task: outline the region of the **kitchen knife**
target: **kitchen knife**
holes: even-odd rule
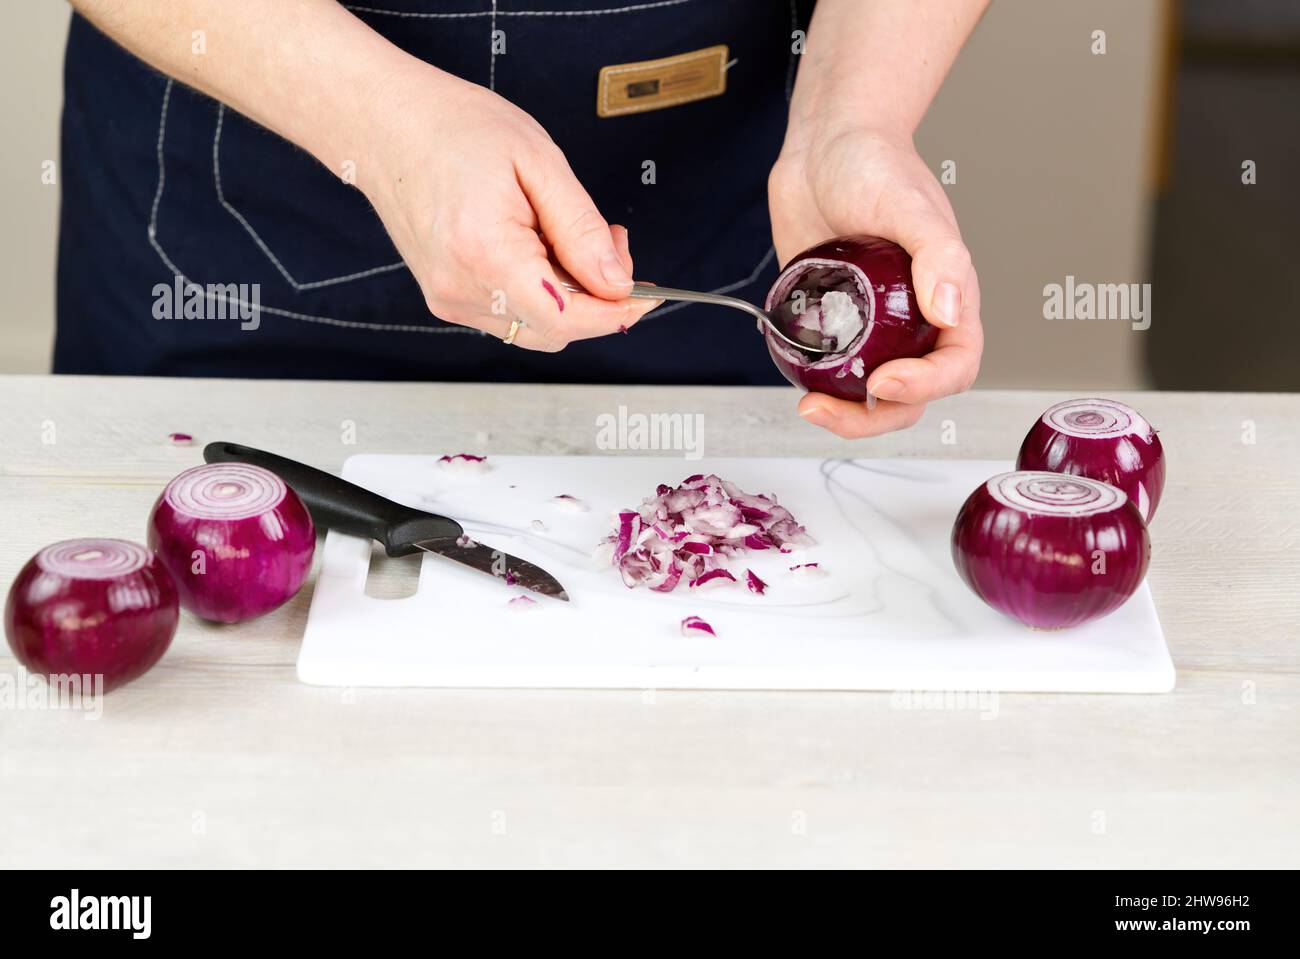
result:
[[[263,467],[283,479],[303,500],[317,526],[379,541],[389,556],[401,556],[423,551],[434,553],[480,571],[502,578],[508,585],[515,585],[568,602],[569,597],[560,583],[545,570],[517,557],[470,540],[455,519],[404,506],[334,475],[272,453],[229,442],[217,441],[206,445],[203,452],[205,462],[237,462]]]

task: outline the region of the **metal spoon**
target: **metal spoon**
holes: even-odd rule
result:
[[[815,347],[793,340],[782,332],[775,322],[772,314],[753,304],[739,298],[713,293],[685,290],[635,282],[628,296],[639,298],[672,301],[694,302],[724,306],[744,311],[759,320],[778,338],[790,346],[807,353],[828,354],[836,351]],[[571,293],[584,293],[588,292],[572,282],[562,281],[562,286]]]

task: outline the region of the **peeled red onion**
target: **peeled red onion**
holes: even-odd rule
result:
[[[141,676],[159,660],[171,643],[179,618],[177,590],[167,569],[142,545],[123,540],[94,538],[63,541],[44,548],[27,562],[10,588],[5,609],[5,632],[12,652],[28,671],[46,676],[102,676],[104,692]]]
[[[309,573],[315,546],[315,532],[311,517],[298,495],[273,473],[255,465],[222,462],[198,466],[180,473],[166,487],[154,506],[148,522],[148,543],[175,579],[182,607],[202,618],[229,623],[244,621],[273,610],[295,594]]]
[[[1109,613],[1124,603],[1141,584],[1149,562],[1150,546],[1145,524],[1125,492],[1093,479],[1039,471],[1015,471],[996,475],[971,493],[957,516],[952,535],[952,556],[958,573],[971,589],[990,606],[1030,626],[1047,630],[1075,626]]]
[[[1025,437],[1017,461],[1017,470],[1043,470],[1087,477],[1117,486],[1130,497],[1145,522],[1150,523],[1163,491],[1166,470],[1162,446],[1154,428],[1138,412],[1121,402],[1099,398],[1086,398],[1066,401],[1055,405],[1046,411]]]
[[[866,380],[877,367],[893,359],[923,356],[933,350],[939,331],[922,317],[912,285],[911,258],[899,245],[879,237],[862,235],[835,238],[814,246],[795,257],[778,276],[764,303],[785,335],[814,347],[836,350],[830,355],[809,354],[789,346],[763,326],[769,352],[777,367],[793,385],[846,400],[866,401]],[[855,328],[851,306],[856,308],[857,320]]]

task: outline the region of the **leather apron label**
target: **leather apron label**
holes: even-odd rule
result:
[[[603,67],[599,73],[597,97],[597,116],[608,117],[657,110],[688,102],[719,96],[726,91],[727,45],[718,45],[672,57]]]

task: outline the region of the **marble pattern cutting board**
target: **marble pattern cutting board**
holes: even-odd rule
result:
[[[1010,465],[1000,461],[744,458],[491,456],[486,474],[467,474],[440,467],[435,456],[364,454],[348,459],[344,477],[399,501],[456,517],[475,539],[542,565],[567,586],[570,604],[546,600],[519,610],[506,602],[522,591],[434,556],[423,557],[417,591],[404,599],[379,599],[364,594],[372,548],[367,541],[329,532],[298,663],[298,676],[308,684],[347,686],[527,687],[1158,692],[1173,689],[1175,673],[1147,585],[1110,617],[1069,631],[1032,631],[984,606],[959,580],[949,558],[949,533],[957,510],[972,488]],[[739,576],[747,564],[770,585],[764,597],[737,587],[665,594],[626,589],[615,571],[591,555],[616,509],[636,505],[661,482],[675,484],[695,472],[714,472],[753,492],[775,493],[819,542],[789,557],[771,551],[730,563]],[[682,617],[703,616],[719,633],[716,639],[679,634]],[[823,576],[792,576],[790,564],[820,562]],[[551,501],[561,492],[580,498],[588,510],[576,511]],[[546,532],[529,528],[538,519]]]

